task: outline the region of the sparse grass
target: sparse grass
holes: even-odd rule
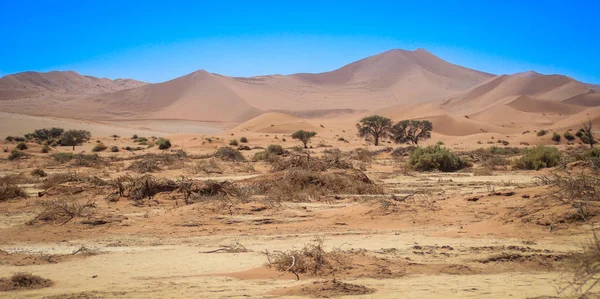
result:
[[[51,155],[52,158],[59,163],[61,163],[61,164],[69,162],[73,159],[75,155],[72,153],[62,152],[58,152],[60,153],[55,153]]]
[[[192,169],[194,173],[201,173],[212,174],[210,173],[222,174],[223,170],[220,164],[216,159],[212,158],[211,159],[207,159],[198,161],[193,167]]]
[[[354,150],[353,150],[351,154],[351,158],[355,160],[356,160],[369,164],[371,163],[373,159],[373,155],[372,154],[368,149],[364,148],[358,148]]]
[[[38,289],[52,286],[53,284],[51,280],[43,278],[39,276],[24,272],[18,272],[7,278],[0,278],[0,291],[8,291],[30,289]]]
[[[549,147],[541,145],[533,148],[527,148],[523,150],[523,154],[520,158],[513,161],[513,167],[517,169],[532,170],[538,170],[544,168],[554,167],[558,165],[561,161],[561,153],[554,147]]]
[[[107,184],[106,182],[96,177],[86,176],[81,174],[75,173],[57,173],[48,176],[40,185],[39,187],[46,190],[55,186],[70,182],[85,182],[90,183],[97,186],[103,186]]]

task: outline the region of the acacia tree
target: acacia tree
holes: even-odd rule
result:
[[[392,138],[395,143],[405,143],[410,142],[417,145],[419,141],[431,138],[432,124],[429,120],[404,120],[395,124],[392,128]]]
[[[356,125],[358,132],[358,136],[365,138],[366,141],[370,141],[372,140],[375,146],[379,146],[379,140],[384,138],[388,138],[390,135],[392,127],[392,123],[391,119],[377,115],[373,115],[362,118]]]
[[[88,141],[91,137],[91,133],[89,131],[83,130],[68,130],[62,134],[61,141],[61,145],[68,146],[72,146],[74,152],[76,146]]]
[[[313,131],[308,131],[300,130],[293,133],[292,136],[293,139],[297,139],[300,140],[303,144],[305,149],[309,147],[307,145],[311,138],[317,135],[317,133]]]

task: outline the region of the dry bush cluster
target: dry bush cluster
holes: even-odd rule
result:
[[[19,272],[7,278],[0,278],[0,291],[7,291],[29,289],[38,289],[52,286],[53,284],[51,280],[43,278],[39,276],[24,272]]]
[[[21,198],[26,198],[27,196],[26,192],[22,188],[15,184],[8,182],[4,182],[0,181],[0,202],[10,200],[8,199]]]
[[[95,202],[91,199],[84,200],[69,196],[62,197],[45,200],[39,200],[36,204],[40,207],[41,211],[34,219],[29,222],[29,224],[34,224],[40,222],[58,222],[65,223],[75,218],[82,217],[88,217],[94,214],[96,207]]]
[[[291,272],[299,279],[299,274],[305,274],[313,276],[327,276],[332,275],[347,268],[348,262],[344,253],[338,248],[328,252],[323,248],[323,239],[317,239],[312,243],[306,244],[303,248],[298,250],[278,251],[272,253],[266,252],[268,262],[267,266],[281,272]]]
[[[550,191],[546,198],[553,199],[565,204],[572,206],[575,210],[576,214],[571,216],[572,220],[578,220],[587,221],[590,216],[598,215],[600,204],[600,177],[584,173],[571,173],[559,174],[555,173],[550,175],[537,177],[539,184],[549,186]]]
[[[39,187],[46,190],[53,187],[66,183],[72,182],[87,183],[97,186],[104,186],[108,184],[108,183],[101,179],[95,176],[89,176],[77,173],[71,172],[69,173],[58,173],[47,176],[45,180],[39,185]]]
[[[153,154],[151,153],[140,156],[135,159],[127,169],[140,173],[148,173],[160,171],[164,168],[171,169],[180,169],[184,167],[187,156],[185,152],[181,151],[177,151],[176,153],[172,154],[165,153],[157,154]]]
[[[600,241],[594,229],[592,229],[593,234],[593,238],[589,244],[583,248],[583,251],[578,255],[574,257],[571,263],[571,268],[573,275],[570,277],[565,285],[561,287],[560,292],[563,293],[568,290],[572,290],[579,294],[578,298],[598,298],[592,295],[598,295],[598,293],[592,294],[591,292],[600,282]]]

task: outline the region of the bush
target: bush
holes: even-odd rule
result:
[[[553,141],[558,144],[559,142],[560,144],[561,138],[560,134],[559,134],[555,132],[554,132],[552,136],[552,141]]]
[[[516,155],[521,153],[521,149],[516,147],[501,147],[491,146],[488,150],[491,154],[506,155]]]
[[[50,151],[50,147],[47,145],[43,145],[41,151],[43,153],[48,153]]]
[[[46,177],[47,175],[47,174],[43,169],[37,168],[33,170],[32,170],[31,174],[32,176],[41,177]]]
[[[541,136],[539,137],[546,135],[547,133],[547,131],[543,129],[537,132],[537,136]]]
[[[93,147],[92,152],[98,152],[103,151],[107,149],[107,146],[102,143],[99,143],[97,144]]]
[[[215,157],[225,161],[243,161],[247,160],[245,158],[240,151],[227,147],[220,147],[214,155]]]
[[[563,136],[567,141],[571,141],[575,140],[575,136],[571,133],[568,131],[566,131],[563,135]]]
[[[19,142],[16,147],[19,150],[24,150],[28,149],[28,148],[25,142]]]
[[[12,150],[10,155],[8,156],[8,160],[12,161],[15,160],[19,159],[26,156],[27,155],[23,152],[16,149]]]
[[[229,145],[233,146],[237,146],[239,145],[238,141],[234,139],[235,140],[231,140],[229,144]]]
[[[138,139],[138,135],[136,134],[135,134],[130,138],[135,140]]]
[[[119,152],[119,148],[116,146],[112,146],[110,150],[112,152]]]
[[[405,147],[399,147],[395,149],[391,152],[391,156],[394,157],[403,157],[408,156],[417,148],[414,146],[409,146]]]
[[[70,161],[74,158],[75,155],[72,153],[55,153],[50,156],[53,158],[53,159],[62,164],[62,163],[66,163]]]
[[[36,203],[41,207],[42,211],[29,223],[32,224],[40,221],[49,222],[59,221],[57,222],[65,223],[77,217],[87,217],[92,215],[96,207],[94,200],[89,199],[85,201],[78,200],[69,196],[67,197],[57,198],[49,200],[43,200]]]
[[[158,148],[162,150],[167,149],[171,147],[171,144],[169,139],[161,138],[159,138],[156,143],[157,145],[158,143]]]
[[[443,148],[439,145],[431,146],[423,148],[418,147],[410,154],[408,164],[412,168],[418,171],[427,171],[438,170],[444,172],[453,172],[464,168],[470,166],[470,163],[462,159],[447,149]]]
[[[263,151],[262,151],[255,153],[253,157],[253,161],[263,161],[271,163],[276,161],[276,160],[280,159],[278,155],[272,153],[266,150],[265,150]]]
[[[266,151],[272,154],[279,155],[281,155],[285,154],[285,151],[281,145],[272,144],[267,147]]]
[[[100,156],[96,154],[84,154],[80,154],[74,155],[74,160],[73,166],[89,167],[93,167],[98,166],[104,163],[104,162]]]
[[[0,278],[0,291],[26,290],[37,289],[48,287],[52,286],[53,284],[51,280],[43,278],[39,276],[24,272],[14,273],[11,277],[5,278]]]
[[[532,170],[538,170],[544,168],[557,166],[561,161],[561,153],[554,147],[549,147],[541,145],[533,148],[527,148],[523,150],[523,155],[518,159],[513,161],[513,167],[517,169]]]
[[[240,140],[241,143],[248,143],[248,139],[245,137],[241,137]]]
[[[25,198],[28,196],[27,195],[23,189],[14,183],[7,180],[1,180],[4,178],[0,178],[0,202],[16,198]]]

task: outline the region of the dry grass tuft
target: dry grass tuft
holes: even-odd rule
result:
[[[27,198],[27,195],[23,188],[19,187],[16,183],[21,181],[20,176],[11,175],[9,176],[0,177],[0,202],[5,201],[16,198]]]
[[[40,222],[58,222],[65,223],[75,218],[82,217],[88,217],[94,214],[96,208],[96,204],[92,199],[84,200],[77,199],[71,196],[62,197],[48,200],[41,200],[36,203],[41,208],[41,212],[32,220],[28,223],[31,225]]]

